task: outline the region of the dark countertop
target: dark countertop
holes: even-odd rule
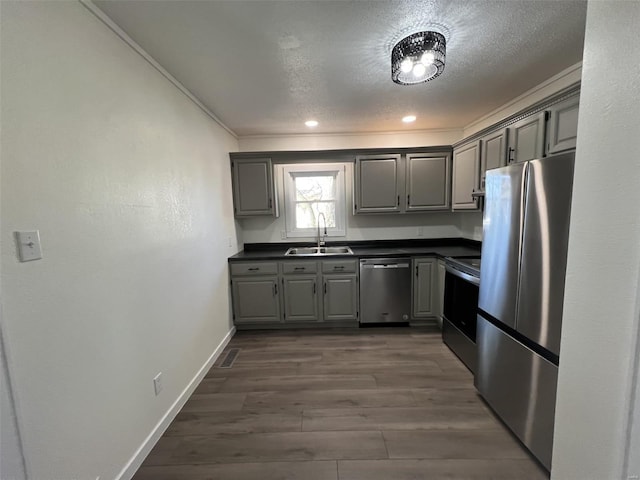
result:
[[[358,241],[328,242],[327,245],[349,245],[355,255],[290,256],[285,256],[285,252],[289,248],[297,246],[311,246],[310,243],[246,244],[244,250],[229,258],[229,262],[259,260],[316,260],[328,258],[339,258],[394,257],[428,256],[449,257],[480,257],[480,242],[458,238],[453,239],[443,239],[383,241]]]

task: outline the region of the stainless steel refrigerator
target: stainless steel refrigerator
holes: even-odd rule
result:
[[[566,153],[488,171],[486,176],[485,207],[483,222],[482,262],[478,307],[477,330],[478,364],[475,379],[476,388],[492,408],[547,469],[551,469],[551,462],[557,379],[560,350],[560,343],[574,160],[574,153]]]

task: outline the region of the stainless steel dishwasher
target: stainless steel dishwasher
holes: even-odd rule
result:
[[[410,320],[411,302],[411,272],[409,259],[389,258],[378,258],[374,259],[360,259],[360,303],[361,307],[360,324],[396,323],[401,322],[406,323]]]

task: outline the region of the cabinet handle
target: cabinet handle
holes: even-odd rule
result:
[[[508,156],[508,163],[513,163],[514,161],[514,159],[512,155],[513,154],[515,153],[515,149],[510,147],[509,149]]]
[[[324,295],[326,295],[327,291],[327,284],[325,281],[324,286]]]
[[[314,282],[313,287],[313,293],[315,296],[316,292],[316,282]]]
[[[272,207],[272,200],[273,199],[269,198],[268,203],[268,208],[271,209]]]
[[[334,270],[342,270],[346,267],[342,266],[334,266]]]
[[[417,264],[415,268],[416,273],[416,277],[420,276],[419,275],[419,270]]]
[[[401,205],[400,204],[400,195],[398,195],[397,198],[397,206]]]
[[[277,283],[274,283],[274,295],[275,297],[278,293],[278,287]]]
[[[248,271],[259,271],[259,267],[251,267],[253,268],[248,268]]]
[[[300,271],[300,270],[304,271],[305,269],[305,267],[295,267],[294,270],[296,271]]]
[[[407,195],[407,205],[410,205],[410,195]]]

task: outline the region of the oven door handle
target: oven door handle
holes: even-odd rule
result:
[[[445,265],[446,272],[447,272],[477,286],[479,286],[480,282],[479,278],[462,271],[450,266],[451,265]]]

